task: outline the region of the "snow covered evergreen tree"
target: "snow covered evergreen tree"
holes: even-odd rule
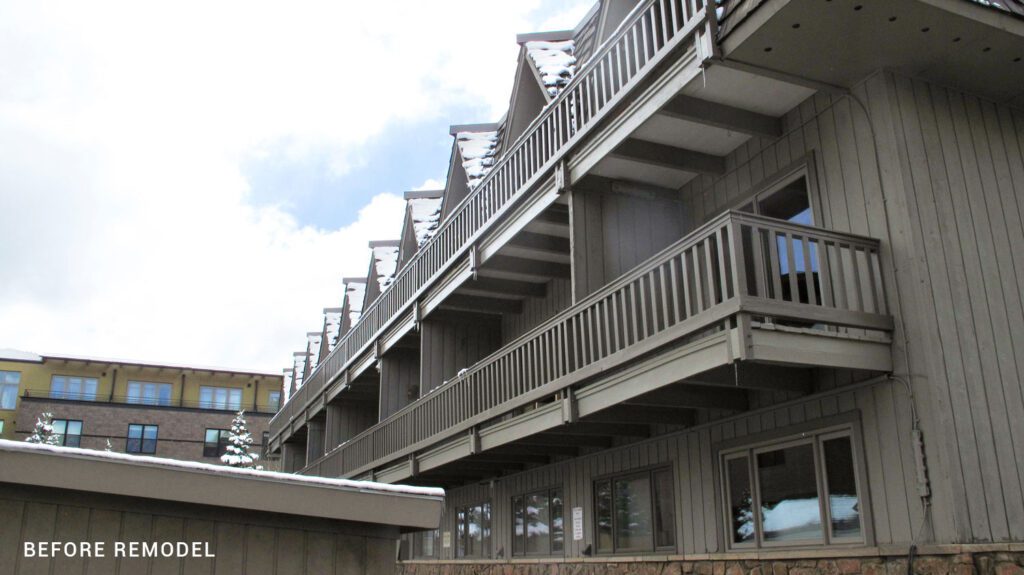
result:
[[[39,444],[54,445],[59,445],[60,441],[60,436],[55,434],[52,422],[53,417],[51,412],[44,412],[38,418],[32,434],[26,438],[26,442]]]
[[[105,451],[108,452],[113,452],[113,448],[111,442],[109,438],[107,438],[106,441]]]
[[[237,413],[232,422],[229,437],[229,442],[226,448],[226,452],[221,456],[221,461],[229,466],[262,470],[262,466],[256,464],[259,454],[249,453],[253,442],[244,417],[244,410]]]

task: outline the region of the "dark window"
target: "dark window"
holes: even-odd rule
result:
[[[206,429],[205,436],[203,454],[204,457],[219,457],[226,453],[226,449],[229,443],[229,439],[230,431],[222,429]]]
[[[433,558],[437,557],[438,545],[438,530],[429,530],[427,531],[417,531],[412,534],[412,556],[415,558]]]
[[[128,429],[128,433],[126,445],[126,453],[133,453],[154,454],[156,451],[158,432],[158,425],[129,424]]]
[[[606,553],[631,552],[644,552],[669,549],[675,546],[674,523],[674,490],[671,472],[667,468],[601,480],[595,483],[595,513],[598,551]]]
[[[59,438],[58,444],[70,447],[80,447],[82,427],[82,420],[72,420],[56,419],[52,421],[53,430],[53,434]]]
[[[813,436],[775,445],[736,451],[723,456],[727,512],[729,516],[730,540],[733,547],[820,544],[863,540],[861,521],[861,501],[858,491],[851,436],[849,431]]]
[[[513,555],[548,555],[564,552],[564,525],[563,516],[564,502],[561,488],[515,496],[512,500],[513,510]]]
[[[489,502],[456,508],[456,551],[457,557],[488,557],[490,553],[491,525],[491,507]]]

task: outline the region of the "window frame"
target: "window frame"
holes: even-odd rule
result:
[[[415,531],[410,534],[410,539],[409,556],[413,559],[436,559],[439,555],[441,540],[440,529],[435,529],[431,530],[427,530]],[[433,544],[432,545],[432,551],[429,555],[422,552],[422,537],[427,533],[432,533]]]
[[[565,518],[566,504],[565,487],[560,485],[515,494],[510,497],[511,520],[512,520],[510,532],[512,538],[511,557],[550,557],[565,556],[567,544],[566,535],[566,523]],[[525,501],[528,496],[545,495],[548,499],[548,514],[549,518],[548,533],[548,553],[526,552],[526,528]],[[553,551],[554,534],[552,530],[553,517],[551,513],[551,503],[553,493],[558,493],[562,503],[562,549],[558,551]],[[516,499],[521,499],[523,503],[524,532],[521,552],[517,552],[516,545]]]
[[[0,370],[0,410],[13,410],[17,409],[21,378],[22,373],[20,371],[8,370]],[[4,391],[8,388],[14,388],[12,404],[8,407],[3,404]],[[7,381],[9,374],[14,374],[14,381]]]
[[[453,553],[456,559],[487,559],[492,556],[493,540],[493,524],[494,512],[492,502],[488,499],[454,507],[453,514],[455,525],[454,533],[455,537]],[[460,513],[468,521],[468,509],[480,507],[482,517],[486,515],[487,521],[486,531],[488,535],[484,537],[485,526],[481,524],[480,554],[467,554],[463,553],[464,546],[462,532],[469,533],[468,526],[464,531],[460,531],[461,524],[465,522],[459,519]]]
[[[677,512],[677,482],[675,472],[671,464],[663,464],[640,469],[595,477],[591,483],[592,497],[592,512],[593,546],[595,555],[609,556],[614,555],[662,554],[675,552],[678,547]],[[651,528],[650,539],[651,547],[647,549],[618,549],[614,492],[614,481],[625,480],[643,476],[647,477],[650,494],[650,514]],[[672,489],[670,505],[672,512],[672,544],[668,546],[659,546],[657,541],[658,531],[658,499],[655,475],[668,472]],[[597,484],[608,481],[612,492],[611,509],[611,532],[612,550],[603,550],[599,548]]]
[[[52,374],[51,377],[49,392],[49,398],[54,399],[88,401],[95,401],[99,393],[99,378],[95,377],[74,375],[62,374]],[[83,392],[76,394],[73,398],[67,390],[67,381],[71,379],[81,379]],[[64,390],[55,395],[54,382],[56,378],[61,378],[65,381],[64,386]],[[94,390],[90,398],[84,391],[87,381],[95,381]]]
[[[280,391],[270,391],[268,394],[268,407],[275,413],[280,410],[281,402],[281,395],[282,395]]]
[[[139,380],[128,380],[126,383],[126,391],[125,402],[134,405],[169,406],[173,405],[174,383]],[[151,400],[145,395],[146,384],[155,386],[156,393],[155,397]],[[166,402],[161,401],[160,392],[163,388],[169,390]],[[139,386],[139,393],[137,398],[133,398],[131,392],[133,384]]]
[[[129,423],[127,428],[125,448],[125,453],[148,455],[152,455],[156,453],[158,447],[159,437],[159,425],[153,424]],[[144,451],[145,441],[145,434],[146,428],[155,428],[156,432],[153,440],[153,451]],[[137,440],[139,443],[139,451],[133,451],[129,449],[130,443],[133,439],[131,436],[131,429],[133,426],[140,427],[140,435]]]
[[[227,446],[230,444],[230,430],[219,428],[205,428],[204,434],[203,457],[212,458],[217,458],[226,453]],[[213,445],[216,452],[213,456],[208,453],[211,445],[207,438],[207,437],[211,431],[218,431],[219,433],[217,443]]]
[[[717,463],[715,471],[718,475],[718,501],[723,527],[720,531],[728,550],[815,548],[829,548],[872,545],[874,540],[870,495],[866,487],[866,467],[858,411],[819,421],[791,427],[764,435],[759,441],[742,438],[716,445]],[[813,447],[815,482],[818,492],[819,510],[822,526],[820,539],[779,542],[765,542],[761,515],[758,511],[761,499],[761,490],[756,460],[758,454],[808,444]],[[833,535],[832,521],[823,448],[824,441],[839,438],[849,438],[855,486],[857,493],[861,532],[859,537],[837,537]],[[729,477],[726,466],[728,461],[746,457],[748,462],[747,469],[751,490],[755,536],[752,542],[738,543],[733,541]]]
[[[757,213],[757,203],[772,195],[801,177],[806,178],[809,204],[811,209],[812,225],[822,228],[822,218],[819,186],[816,171],[815,151],[810,151],[802,157],[794,161],[753,185],[749,188],[749,192],[727,206],[727,211],[739,211],[748,204],[752,204],[754,209],[751,213]]]
[[[55,419],[57,418],[51,420],[51,425],[55,426],[57,422],[64,422],[64,433],[56,434],[61,436],[60,446],[68,446],[67,441],[68,436],[72,435],[78,438],[76,444],[69,447],[81,447],[82,430],[84,427],[82,420],[68,419]],[[75,434],[71,434],[67,433],[67,429],[70,423],[77,423],[79,426],[79,433]]]
[[[236,412],[242,409],[244,401],[244,389],[239,387],[210,385],[199,385],[199,399],[198,404],[200,408],[224,411],[232,411]],[[216,396],[218,390],[224,390],[225,397],[222,407]],[[233,392],[237,392],[238,403],[234,406],[232,399]],[[211,397],[208,401],[203,398],[204,391],[209,391]]]

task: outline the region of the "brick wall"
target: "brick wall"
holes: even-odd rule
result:
[[[15,437],[23,439],[32,432],[38,414],[50,411],[55,419],[81,420],[83,424],[81,447],[103,450],[109,438],[114,451],[125,452],[128,424],[158,425],[158,435],[156,456],[184,460],[219,463],[218,458],[203,458],[203,449],[206,428],[229,429],[234,414],[230,412],[171,407],[149,407],[112,403],[22,398],[18,411]],[[253,451],[259,453],[262,448],[262,433],[268,429],[270,414],[247,413],[246,418],[253,440]]]
[[[565,562],[406,562],[397,564],[396,575],[691,575],[903,575],[907,573],[908,558],[904,555],[836,558],[713,560],[677,561]],[[1010,552],[971,552],[919,555],[914,560],[913,573],[919,575],[1024,575],[1024,551]]]

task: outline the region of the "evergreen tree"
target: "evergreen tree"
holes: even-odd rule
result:
[[[113,452],[113,450],[111,442],[109,438],[107,438],[106,441],[105,451],[109,452]]]
[[[226,453],[221,456],[221,461],[231,467],[249,468],[258,470],[262,470],[262,466],[256,464],[259,454],[249,453],[253,442],[244,417],[244,410],[237,413],[232,422],[229,437],[229,443],[226,449]]]
[[[35,427],[32,434],[26,438],[26,442],[39,444],[54,445],[59,445],[60,441],[60,436],[55,434],[52,423],[53,417],[51,412],[43,412],[37,420]]]

